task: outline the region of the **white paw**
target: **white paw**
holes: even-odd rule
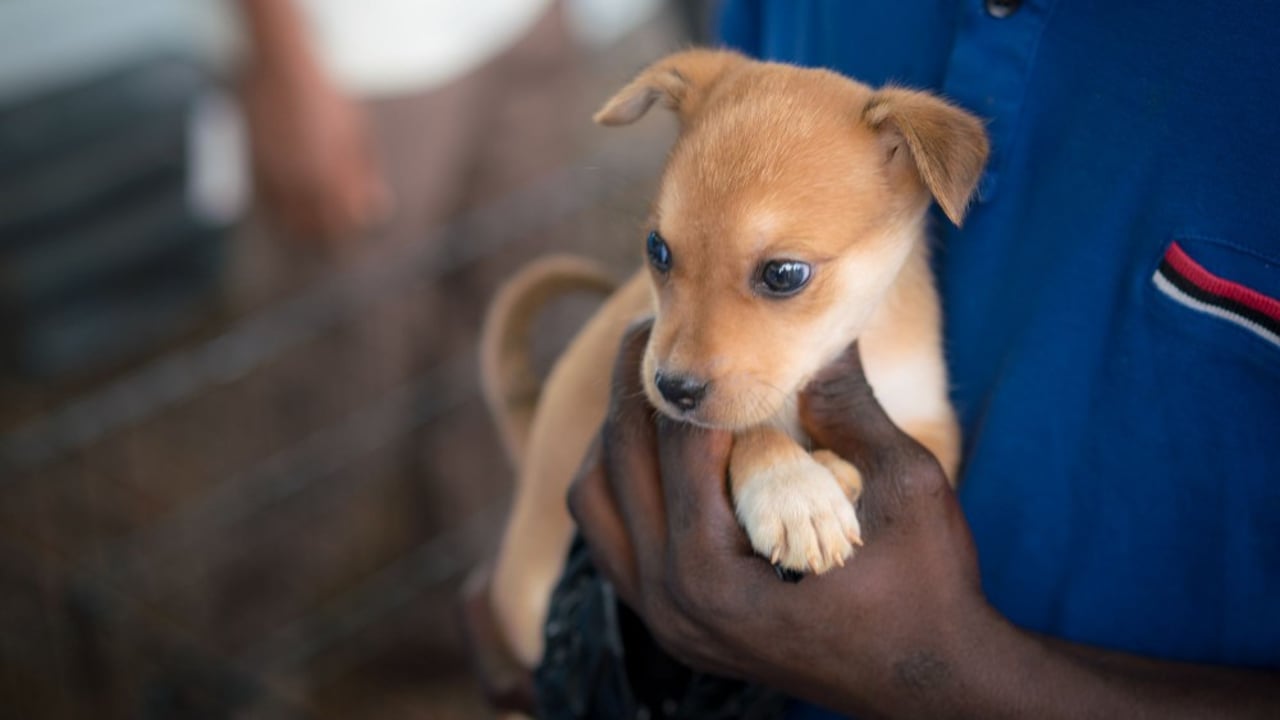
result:
[[[737,516],[757,552],[786,569],[821,574],[844,563],[862,543],[860,527],[853,504],[831,471],[806,454],[803,459],[769,468],[736,483],[735,507]]]

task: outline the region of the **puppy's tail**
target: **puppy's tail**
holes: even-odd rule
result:
[[[484,322],[480,346],[481,383],[484,395],[510,460],[517,466],[522,458],[542,383],[533,369],[531,356],[532,326],[542,308],[558,296],[576,292],[587,292],[608,295],[618,285],[598,264],[584,258],[566,255],[554,255],[539,259],[524,267],[501,288],[491,303]]]

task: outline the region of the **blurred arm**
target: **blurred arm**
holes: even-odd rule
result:
[[[292,0],[238,0],[252,54],[249,61],[256,67],[290,68],[313,71],[317,69],[314,56],[303,20]]]
[[[271,217],[292,234],[308,240],[334,240],[365,229],[384,216],[389,205],[389,192],[371,153],[364,112],[357,102],[343,94],[327,73],[314,50],[304,18],[292,0],[239,0],[249,48],[242,92],[250,131],[257,193]]]

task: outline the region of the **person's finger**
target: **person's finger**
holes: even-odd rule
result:
[[[600,440],[593,443],[569,490],[568,501],[569,509],[588,547],[593,562],[597,568],[614,586],[625,602],[635,609],[639,600],[639,577],[636,569],[634,548],[605,476]]]
[[[863,491],[859,503],[864,538],[870,538],[883,528],[912,515],[912,499],[947,487],[946,478],[937,462],[928,450],[898,428],[885,412],[867,381],[857,346],[853,344],[833,363],[822,371],[802,394],[800,401],[801,423],[816,442],[853,463],[863,474]]]
[[[800,418],[805,429],[818,444],[835,452],[855,465],[865,473],[876,475],[895,469],[903,463],[930,457],[928,451],[897,427],[877,400],[866,378],[857,343],[854,343],[831,364],[822,370],[802,392],[800,400]]]
[[[661,546],[665,529],[665,518],[654,430],[654,410],[647,400],[640,377],[642,363],[651,324],[645,323],[631,327],[624,335],[613,371],[610,408],[602,433],[605,473],[634,545],[644,556],[647,549]],[[644,557],[640,557],[640,571],[645,572]]]
[[[674,537],[686,536],[695,531],[705,537],[722,538],[726,547],[745,541],[745,535],[739,530],[730,499],[727,484],[728,464],[734,436],[730,432],[710,430],[664,418],[659,420],[657,437],[664,503],[669,533]]]
[[[739,612],[777,585],[776,575],[767,559],[757,555],[736,517],[728,484],[728,467],[734,441],[732,432],[707,429],[661,417],[656,425],[668,533],[667,552],[663,555],[665,588],[675,605],[683,609],[702,632],[733,635],[741,617]]]

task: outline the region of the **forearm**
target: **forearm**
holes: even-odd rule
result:
[[[313,69],[314,57],[304,20],[292,0],[238,0],[249,46],[248,61],[252,67],[260,69],[286,70]]]
[[[954,705],[957,716],[996,718],[1001,717],[1073,718],[1082,717],[1166,718],[1227,717],[1280,717],[1280,673],[1161,661],[1075,644],[1018,630],[1002,618],[993,617],[979,627],[981,634],[957,663],[959,681],[951,686],[964,692]]]

